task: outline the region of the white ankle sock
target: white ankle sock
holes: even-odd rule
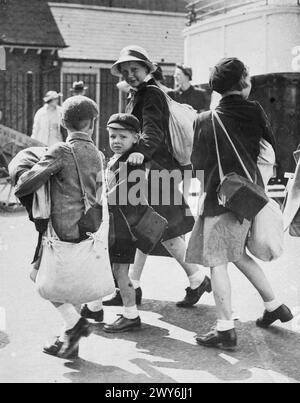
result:
[[[190,286],[192,290],[194,290],[198,288],[203,282],[205,279],[205,275],[199,270],[198,272],[191,276],[189,276]]]
[[[72,304],[63,304],[63,305],[57,308],[61,315],[64,321],[65,328],[65,332],[66,331],[73,329],[77,323],[78,323],[81,318],[81,317]]]
[[[92,312],[98,312],[102,310],[103,310],[103,308],[102,299],[99,300],[95,301],[94,301],[90,303],[88,303],[88,309]]]
[[[218,320],[217,323],[217,331],[222,332],[223,332],[234,329],[235,327],[234,321],[232,320]]]
[[[124,317],[127,319],[131,319],[131,320],[135,319],[139,317],[139,312],[136,305],[132,307],[124,307]]]
[[[268,312],[273,312],[279,308],[282,304],[283,303],[281,303],[276,299],[274,299],[274,300],[270,302],[266,302],[264,303],[265,307]]]
[[[141,282],[138,280],[136,280],[130,279],[133,286],[135,290],[139,288],[140,288]]]

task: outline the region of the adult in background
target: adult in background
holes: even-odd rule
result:
[[[64,140],[62,127],[61,122],[61,108],[59,105],[59,99],[63,95],[54,91],[50,91],[45,94],[44,100],[44,106],[38,110],[34,118],[34,123],[31,137],[49,147],[50,147]]]
[[[160,65],[155,63],[156,69],[157,70],[152,73],[152,76],[159,88],[163,90],[163,91],[168,94],[173,90],[170,88],[165,85],[165,79],[162,68]]]
[[[86,87],[83,81],[77,81],[79,82],[74,82],[71,89],[70,90],[72,96],[83,95],[81,96],[86,96],[86,92],[88,89],[87,85]]]
[[[204,90],[197,88],[191,84],[193,77],[193,73],[192,68],[184,65],[178,64],[176,68],[174,76],[175,80],[175,90],[168,93],[170,97],[179,103],[183,104],[187,104],[193,107],[197,112],[201,112],[209,109],[209,104],[206,98]]]
[[[120,58],[112,67],[112,74],[118,77],[122,77],[134,90],[126,111],[137,117],[141,125],[142,131],[142,136],[136,147],[136,152],[130,155],[128,162],[133,165],[140,165],[146,162],[150,165],[149,184],[149,204],[162,216],[168,221],[168,229],[165,234],[163,245],[167,250],[178,262],[185,271],[189,280],[190,286],[183,301],[178,302],[179,307],[190,307],[197,303],[205,292],[211,292],[210,280],[198,265],[186,264],[184,260],[186,249],[185,241],[183,236],[191,231],[194,225],[194,219],[187,205],[184,201],[178,206],[175,201],[178,197],[178,191],[172,180],[170,188],[171,199],[169,204],[162,202],[165,189],[161,182],[157,190],[160,197],[159,204],[152,203],[151,175],[165,172],[170,173],[183,170],[172,154],[172,148],[169,130],[169,119],[170,113],[164,93],[157,85],[151,74],[156,70],[156,66],[151,62],[147,53],[143,48],[136,46],[128,46],[121,51]],[[140,280],[147,256],[138,250],[134,269],[130,273],[130,277],[138,296],[137,305],[141,304],[141,295]],[[106,305],[117,305],[123,302],[118,294],[116,298],[106,303]],[[181,193],[178,198],[184,200]]]

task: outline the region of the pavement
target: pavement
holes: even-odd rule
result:
[[[102,331],[103,325],[95,325],[93,334],[80,344],[80,359],[72,362],[47,356],[41,353],[44,342],[59,334],[61,327],[60,318],[50,304],[39,297],[29,278],[30,266],[37,235],[32,224],[27,221],[26,213],[0,214],[0,383],[183,383],[300,383],[300,240],[287,236],[285,254],[280,260],[263,266],[279,298],[293,308],[296,316],[293,322],[285,325],[278,324],[267,331],[255,327],[255,320],[262,314],[263,306],[257,293],[248,282],[234,267],[230,268],[233,290],[233,301],[235,312],[240,318],[237,326],[239,338],[239,348],[237,352],[228,354],[221,351],[202,348],[195,344],[194,335],[208,331],[215,321],[216,317],[212,295],[205,295],[194,309],[176,309],[175,302],[183,297],[187,280],[180,266],[173,259],[152,257],[148,260],[143,279],[144,302],[141,308],[143,327],[140,332],[109,336]],[[108,308],[105,312],[105,322],[112,322],[121,308]]]

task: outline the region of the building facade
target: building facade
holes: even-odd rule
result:
[[[162,65],[164,72],[167,77],[167,84],[173,86],[174,65],[178,62],[183,62],[184,52],[184,41],[182,33],[186,20],[185,13],[170,11],[161,11],[162,8],[167,9],[178,10],[178,3],[186,5],[184,2],[131,1],[127,2],[117,1],[112,2],[94,1],[80,1],[76,3],[63,3],[55,1],[49,3],[50,8],[58,27],[68,47],[58,52],[62,63],[61,76],[61,89],[65,98],[69,96],[73,81],[83,80],[88,87],[87,95],[96,101],[100,106],[99,133],[97,144],[105,153],[109,154],[106,124],[111,114],[124,109],[124,95],[120,94],[116,86],[119,80],[111,75],[110,68],[119,55],[121,49],[131,44],[142,46],[148,51],[152,59]],[[144,8],[151,3],[151,11]],[[160,10],[154,10],[155,6]]]
[[[297,48],[300,44],[300,2],[296,0],[272,0],[234,1],[230,0],[214,2],[213,7],[208,0],[199,0],[190,7],[191,13],[190,26],[184,30],[185,44],[185,62],[193,67],[195,74],[195,79],[200,83],[208,82],[209,69],[220,59],[227,56],[235,56],[241,58],[250,68],[253,75],[282,72],[290,72],[295,71],[294,65],[299,65],[296,60],[298,53]]]
[[[47,3],[39,0],[10,0],[0,2],[0,39],[5,50],[6,66],[6,71],[0,72],[0,109],[2,113],[2,123],[14,129],[27,134],[31,133],[32,122],[35,111],[41,106],[44,93],[49,89],[60,90],[60,75],[61,63],[59,58],[58,51],[66,46]]]

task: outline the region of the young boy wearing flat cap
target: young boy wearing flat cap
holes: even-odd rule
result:
[[[67,143],[59,143],[50,148],[42,158],[33,167],[22,174],[17,182],[16,191],[16,196],[20,198],[35,193],[39,188],[50,180],[51,188],[51,221],[54,231],[61,241],[75,243],[81,241],[81,233],[79,223],[85,212],[80,182],[74,158],[70,147],[74,150],[81,171],[82,177],[91,205],[96,204],[97,184],[97,179],[102,168],[102,157],[93,142],[91,137],[93,133],[95,122],[99,113],[96,103],[90,99],[83,96],[75,96],[67,100],[62,106],[62,122],[68,132]],[[70,304],[57,304],[53,300],[53,304],[61,315],[64,322],[64,328],[60,337],[52,344],[45,346],[44,353],[67,359],[73,359],[78,357],[79,343],[82,337],[87,337],[91,332],[90,324],[86,319],[82,318],[74,306]]]
[[[130,189],[137,184],[137,180],[132,181],[128,178],[139,169],[139,177],[144,177],[146,182],[145,167],[142,165],[137,168],[126,163],[131,153],[134,152],[135,146],[139,140],[140,126],[139,120],[131,114],[114,114],[109,120],[107,126],[111,150],[115,153],[109,162],[106,176],[109,189],[117,189],[109,197],[110,212],[113,217],[111,221],[111,226],[113,226],[114,240],[114,244],[110,248],[110,256],[115,278],[118,284],[124,306],[124,314],[114,324],[104,326],[104,331],[108,333],[118,333],[135,330],[141,328],[141,322],[137,306],[136,297],[136,293],[129,277],[129,272],[130,264],[134,263],[137,246],[136,241],[133,237],[130,226],[138,223],[148,207],[147,201],[145,197],[145,204],[134,205],[129,197]],[[85,307],[85,313],[87,318],[91,318],[90,314]]]

